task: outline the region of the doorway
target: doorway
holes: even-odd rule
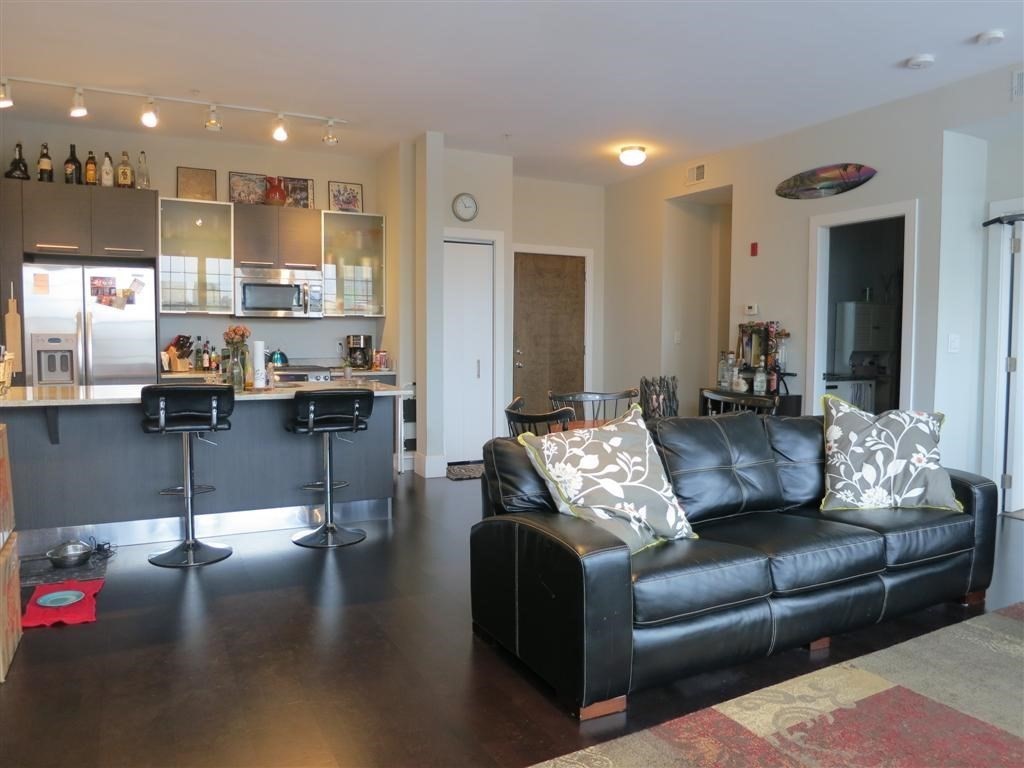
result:
[[[900,326],[902,317],[904,217],[883,219],[836,226],[829,229],[828,302],[826,393],[836,395],[863,410],[878,413],[898,407],[900,366]]]
[[[493,335],[494,313],[493,281],[495,243],[445,241],[443,265],[443,324],[445,336],[443,351],[444,458],[447,463],[477,462],[482,460],[482,446],[493,436],[494,410],[494,339]]]
[[[917,258],[918,203],[916,199],[897,203],[812,217],[810,221],[809,253],[807,363],[808,377],[805,383],[805,413],[822,413],[821,397],[826,391],[826,374],[835,372],[828,369],[837,365],[835,346],[829,358],[829,337],[835,342],[835,325],[830,320],[829,300],[832,229],[850,225],[897,219],[902,223],[902,273],[897,293],[900,299],[898,310],[885,310],[894,314],[890,329],[886,330],[869,309],[860,327],[879,336],[866,342],[871,346],[880,346],[886,337],[894,337],[891,346],[899,351],[898,364],[888,374],[892,379],[888,382],[897,407],[910,408],[913,395],[915,349],[914,344],[916,301],[915,282]],[[867,394],[860,388],[865,405],[874,402],[874,394]],[[859,287],[863,298],[863,278],[857,278],[854,288]],[[895,289],[890,286],[886,291],[890,296]],[[853,349],[858,349],[861,343],[855,340]],[[855,332],[857,318],[853,318]]]
[[[550,410],[548,391],[567,392],[584,390],[586,383],[587,264],[584,255],[524,252],[518,251],[514,254],[513,367],[513,394],[524,398],[524,409],[533,412]]]

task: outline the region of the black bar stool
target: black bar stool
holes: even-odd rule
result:
[[[374,394],[371,390],[357,389],[339,390],[335,389],[296,393],[294,400],[294,416],[285,428],[297,434],[313,435],[321,434],[323,443],[323,480],[302,486],[307,490],[323,490],[324,506],[324,522],[313,531],[296,533],[292,538],[293,542],[304,547],[327,548],[351,545],[366,538],[365,531],[335,526],[333,510],[333,490],[350,485],[347,481],[334,482],[332,435],[338,433],[353,433],[367,430],[367,420],[372,413]]]
[[[176,433],[182,435],[183,485],[162,490],[160,495],[183,495],[184,502],[185,537],[181,543],[169,550],[149,557],[151,564],[164,567],[189,567],[210,564],[227,558],[233,553],[230,546],[200,542],[195,535],[195,518],[193,504],[195,495],[216,490],[212,485],[198,485],[194,484],[193,439],[204,432],[224,431],[230,429],[229,417],[233,411],[234,391],[230,385],[197,385],[157,384],[143,387],[141,395],[144,418],[142,422],[143,431],[152,434]]]

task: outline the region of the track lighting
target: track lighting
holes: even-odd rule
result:
[[[88,111],[85,105],[83,89],[81,88],[75,88],[71,107],[69,113],[70,117],[77,118],[88,116]]]
[[[627,146],[621,148],[619,158],[621,163],[628,166],[637,166],[642,164],[646,159],[646,149],[642,146]]]
[[[153,128],[157,126],[159,122],[159,114],[153,98],[148,98],[140,118],[142,124],[149,128]]]
[[[0,109],[12,107],[14,103],[12,95],[11,87],[6,79],[4,80],[0,80]]]
[[[211,104],[209,107],[207,119],[204,124],[205,128],[210,131],[221,131],[223,126],[219,119],[216,106]]]
[[[282,142],[287,141],[288,137],[288,133],[285,124],[283,113],[278,113],[276,122],[272,134],[273,138],[277,141]]]
[[[327,122],[324,133],[322,136],[322,142],[330,146],[337,145],[339,141],[338,137],[334,134],[334,120],[330,118]]]

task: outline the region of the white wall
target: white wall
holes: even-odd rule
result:
[[[990,140],[988,150],[987,201],[998,201],[1024,197],[1024,138],[1019,130],[1011,130]]]

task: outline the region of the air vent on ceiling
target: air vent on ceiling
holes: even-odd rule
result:
[[[687,168],[686,177],[686,184],[691,185],[704,182],[706,178],[706,165],[701,163]]]
[[[1011,76],[1011,101],[1014,102],[1024,100],[1024,70],[1015,70]]]

